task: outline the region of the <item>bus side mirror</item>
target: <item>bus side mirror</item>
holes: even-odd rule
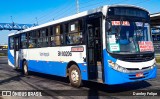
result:
[[[110,22],[107,21],[106,24],[106,31],[109,31],[111,29],[111,25]]]

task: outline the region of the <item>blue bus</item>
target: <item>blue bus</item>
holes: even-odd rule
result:
[[[10,34],[8,38],[8,62],[10,66],[17,69],[21,69],[26,76],[30,70],[31,71],[64,77],[68,77],[72,86],[78,87],[82,85],[83,80],[90,81],[102,83],[110,85],[121,84],[129,82],[134,82],[143,80],[152,79],[156,77],[157,68],[155,59],[154,54],[154,50],[150,30],[150,19],[149,12],[142,8],[134,6],[124,5],[106,5],[92,10],[86,11],[70,16],[50,22],[34,27],[14,33]]]

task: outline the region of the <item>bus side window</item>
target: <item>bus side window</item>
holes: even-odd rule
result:
[[[77,20],[79,21],[74,21],[68,24],[68,30],[65,35],[66,35],[66,43],[67,45],[74,44],[82,44],[83,42],[82,26],[82,20]]]
[[[50,30],[50,45],[51,47],[56,46],[55,41],[54,34],[55,36],[55,29],[54,31],[55,27],[53,25]]]
[[[48,33],[48,28],[46,28],[45,31],[46,31],[45,35],[43,39],[43,47],[48,47],[49,42],[48,37],[49,36]]]
[[[38,47],[48,47],[49,45],[49,38],[48,40],[49,37],[48,28],[44,28],[40,30],[38,34],[37,32],[38,36],[37,35],[38,38]]]
[[[40,48],[41,46],[41,42],[42,44],[40,36],[40,30],[38,30],[36,31],[37,43],[37,48]]]
[[[56,25],[56,34],[55,38],[56,42],[56,45],[62,45],[63,43],[63,32],[62,25],[58,25],[57,27]]]
[[[21,47],[22,49],[27,48],[27,37],[26,33],[25,33],[21,35]]]
[[[50,38],[51,43],[50,41],[51,45],[52,46],[56,46],[55,39],[52,35]]]
[[[36,48],[37,47],[36,44],[37,44],[36,31],[33,31],[29,32],[29,48]]]
[[[56,25],[58,26],[53,26],[51,29],[50,43],[50,46],[56,46],[64,44],[63,43],[63,35],[62,26],[60,25]]]
[[[10,37],[9,40],[9,47],[10,49],[14,49],[14,42],[13,37]]]

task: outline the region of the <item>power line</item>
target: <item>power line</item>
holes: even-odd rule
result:
[[[65,13],[62,14],[61,16],[63,16],[64,14],[66,14],[66,11],[64,11]],[[99,3],[102,3],[106,1],[100,2]],[[92,1],[88,1],[87,3]],[[71,11],[71,10],[67,10],[67,11]],[[84,3],[81,3],[81,4],[84,4]],[[98,3],[94,4],[95,5]],[[72,9],[73,11],[74,9]],[[89,5],[92,6],[92,5]],[[86,3],[86,2],[85,3]],[[58,16],[59,17],[59,16]]]
[[[70,14],[71,11],[75,10],[72,8],[75,8],[71,5],[66,8],[63,8],[63,9],[59,11],[57,10],[58,11],[54,17],[54,19],[59,18],[63,17],[61,16],[67,16],[65,15]],[[92,6],[93,6],[104,3],[107,1],[101,1],[103,2],[99,2],[95,4],[86,5],[80,8],[81,9],[86,8]],[[124,0],[119,2],[113,3],[110,5],[122,3],[130,0]],[[92,1],[88,1],[83,3],[78,4],[78,6],[84,4],[84,3],[87,4],[90,2],[93,2],[93,0]],[[145,2],[143,1],[139,2],[135,3],[135,4],[139,4]],[[53,18],[48,20],[47,21],[54,20],[53,19]],[[77,12],[79,12],[78,8],[77,7]],[[46,20],[40,20],[42,21],[46,21]],[[148,1],[150,0],[146,0],[144,1]],[[70,12],[68,13],[69,10]],[[45,16],[47,16],[46,14]],[[103,5],[104,5],[105,4],[103,4]]]
[[[58,12],[60,10],[50,10],[49,12],[45,13],[39,17],[37,17],[38,20],[46,18],[46,15],[48,18],[48,16]],[[68,2],[65,2],[64,7],[67,6],[68,6]],[[35,22],[35,19],[34,19],[30,22]],[[54,9],[55,9],[55,8],[54,7]],[[62,9],[61,8],[61,10],[62,10]]]
[[[72,10],[67,10],[67,14],[66,12],[58,16],[58,19],[69,16],[70,15],[74,13],[72,12],[76,9],[70,9]],[[50,18],[47,22],[52,21]],[[68,11],[69,11],[69,12],[68,13]]]
[[[74,13],[75,9],[70,9],[72,10],[65,9],[67,10],[64,10],[58,14],[55,14],[57,15],[53,17],[56,19],[63,18],[61,17],[65,15],[66,17],[67,12],[69,15],[68,11],[72,13]],[[71,6],[70,6],[69,8],[75,8]],[[52,20],[50,19],[48,20],[47,21],[47,22]]]
[[[41,20],[41,22],[44,21],[42,22],[47,21],[48,22],[50,20],[54,18],[54,19],[55,19],[62,14],[67,13],[65,12],[70,11],[70,9],[74,10],[71,8],[75,8],[73,7],[75,6],[71,5],[66,8],[60,9],[60,11],[55,14],[57,15],[53,16],[53,18],[51,18],[48,20],[49,19],[45,20]],[[64,11],[64,9],[65,9],[65,10]]]
[[[49,17],[53,17],[51,18],[46,18],[45,16],[45,19],[39,21],[42,22],[47,21],[48,23],[48,20],[55,19],[55,17],[60,14],[65,10],[63,9],[68,10],[69,8],[73,8],[73,5],[69,5],[71,6],[64,7],[61,9],[56,10],[55,14],[52,14],[56,16],[48,16]]]
[[[103,6],[105,2],[106,4],[106,0],[104,0],[104,1],[96,3],[95,5],[95,3],[93,4],[82,7],[80,8],[82,9],[92,6],[98,5],[103,3]],[[122,0],[124,1],[116,2],[109,5],[112,5],[122,3],[130,0]]]
[[[88,7],[97,5],[105,2],[106,1],[101,1],[103,2],[99,2],[95,4],[91,4],[86,6],[81,7],[81,9],[86,8]]]
[[[65,7],[63,9],[60,9],[59,11],[57,11],[56,16],[54,16],[54,19],[55,19],[55,17],[59,17],[59,16],[62,16],[62,15],[58,15],[58,12],[59,14],[63,13],[63,16],[65,12],[69,10],[67,8],[72,9],[73,8],[73,6],[65,8]],[[44,16],[47,16],[47,14],[37,19],[42,19],[42,17],[44,18]],[[88,1],[88,2],[83,2],[83,3],[80,3],[80,4],[88,3],[88,2],[91,2],[91,1]],[[40,22],[43,22],[47,20],[40,20]],[[96,0],[92,0],[92,2]],[[62,10],[67,9],[65,11]],[[63,12],[60,12],[60,11],[63,11]],[[49,20],[51,20],[50,18]],[[51,14],[51,13],[48,13]],[[79,4],[78,4],[79,5]],[[55,12],[55,11],[54,12]],[[79,11],[78,12],[79,12]],[[45,17],[46,18],[46,17]],[[52,18],[53,19],[53,18]]]
[[[44,16],[42,16],[37,19],[41,19],[44,18],[44,17],[52,14],[60,11],[61,10],[56,9],[58,10],[53,10],[55,11],[52,10],[48,12],[49,13],[42,15]],[[67,1],[64,5],[64,6],[63,10],[65,7],[66,6],[68,6],[68,2]]]
[[[69,10],[67,9],[68,8],[74,10],[72,9],[73,7],[74,6],[69,7],[71,6],[68,7],[66,8],[65,7],[59,10],[56,10],[57,14],[56,12],[56,16],[55,15],[54,18],[55,20],[55,17],[58,17],[63,15],[57,15],[59,14],[57,13],[61,14],[62,13],[64,15],[66,12],[67,11]],[[44,17],[46,16],[49,17],[47,16],[51,17],[48,15],[51,14],[54,12],[55,12],[54,10],[52,13],[46,14],[44,15],[39,18],[36,18],[40,21],[38,22],[43,22],[47,20],[49,18]],[[81,3],[81,4],[88,3],[86,2],[84,2],[85,3]],[[52,18],[51,18],[48,20],[54,19]],[[41,20],[39,19],[43,19],[44,20]],[[66,10],[64,11],[64,10],[65,8]],[[91,1],[88,1],[89,2],[91,2]],[[62,11],[64,12],[60,12]],[[92,1],[92,2],[93,2],[93,0]],[[44,18],[45,18],[46,19],[44,19]]]
[[[57,16],[57,18],[62,18],[62,16],[65,17],[63,16],[68,16],[72,14],[70,13],[74,14],[74,10],[76,9],[70,9],[72,10],[67,10],[66,12],[61,14],[62,15]],[[69,13],[67,12],[69,11]]]
[[[72,9],[72,8],[75,8],[73,6],[69,6],[68,8],[66,8],[66,10],[63,9],[63,11],[56,13],[56,16],[54,16],[54,18],[61,18],[62,16],[66,16],[66,15],[68,11],[73,11],[74,9]],[[100,3],[92,4],[92,5],[87,6],[88,8],[89,6],[97,5],[97,4],[104,3],[105,2],[105,0],[103,2],[99,2]],[[43,20],[43,23],[45,21],[45,22],[51,21],[52,19],[49,19],[49,20]],[[93,2],[93,1],[88,1],[88,2],[85,2],[80,4],[88,3],[88,2]],[[81,8],[85,8],[86,6]],[[71,8],[72,10],[70,10]],[[42,19],[41,22],[42,22]],[[69,10],[68,9],[69,9]]]

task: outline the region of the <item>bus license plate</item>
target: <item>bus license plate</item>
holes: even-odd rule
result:
[[[143,73],[138,73],[137,72],[136,77],[143,77],[144,76]]]

